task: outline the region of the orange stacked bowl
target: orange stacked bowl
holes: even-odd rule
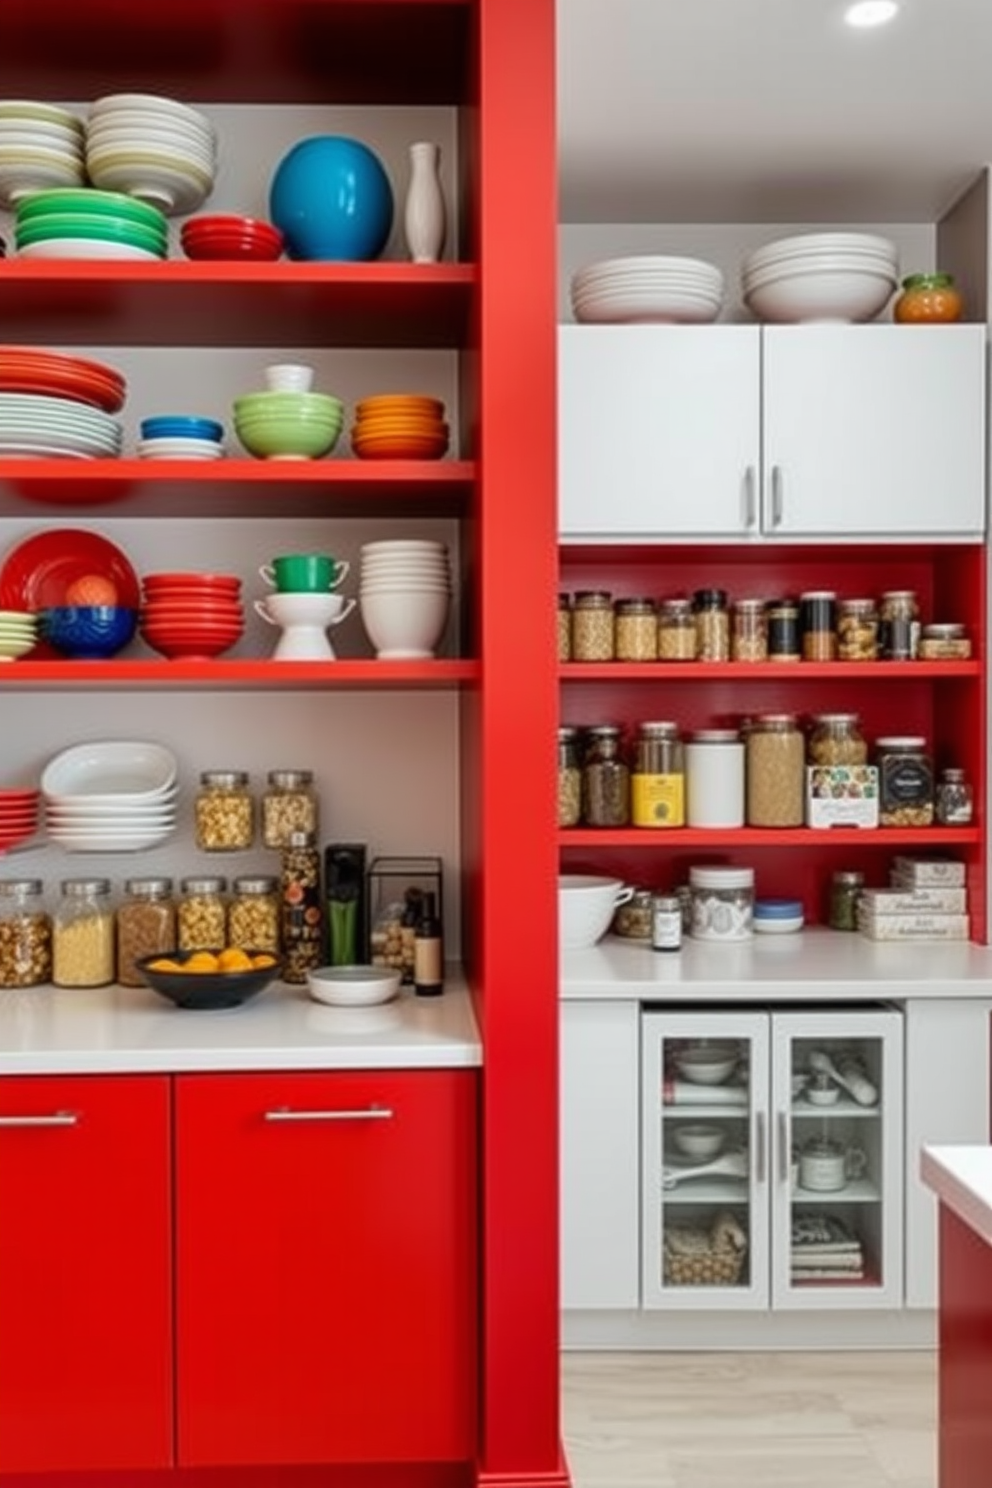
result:
[[[235,575],[188,572],[145,574],[140,618],[141,636],[151,648],[170,659],[205,659],[219,656],[236,644],[243,632],[244,614],[240,594],[241,580]]]
[[[361,399],[357,404],[355,421],[351,431],[351,443],[355,454],[362,459],[432,460],[441,458],[448,449],[450,428],[444,419],[444,405],[441,400],[426,396],[407,394],[382,394]]]

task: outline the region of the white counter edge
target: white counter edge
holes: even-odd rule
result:
[[[920,1164],[920,1178],[951,1211],[988,1244],[992,1247],[992,1146],[925,1146],[922,1150]]]

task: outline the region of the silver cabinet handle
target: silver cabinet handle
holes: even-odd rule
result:
[[[264,1112],[264,1119],[269,1122],[303,1122],[377,1120],[391,1119],[394,1113],[391,1109],[374,1105],[367,1108],[358,1109],[322,1110],[294,1110],[284,1107]]]
[[[18,1115],[0,1116],[0,1128],[55,1128],[75,1126],[78,1122],[78,1114],[66,1111],[61,1111],[45,1115]]]
[[[780,526],[783,520],[784,510],[783,477],[781,466],[775,465],[771,469],[771,523],[774,528]]]
[[[746,529],[752,529],[755,525],[757,517],[756,500],[756,474],[754,465],[749,465],[745,468],[743,489],[744,495],[744,525]]]
[[[767,1147],[766,1120],[764,1111],[757,1111],[755,1115],[754,1145],[755,1149],[755,1174],[757,1183],[764,1184],[767,1179]]]
[[[781,1182],[788,1183],[790,1178],[790,1160],[788,1119],[785,1112],[778,1112],[779,1177]]]

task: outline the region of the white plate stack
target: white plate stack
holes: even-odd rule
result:
[[[708,323],[716,320],[723,302],[724,280],[719,268],[701,259],[667,255],[641,255],[602,261],[577,271],[571,280],[571,303],[576,320],[585,323]]]
[[[86,169],[92,183],[103,190],[118,191],[155,205],[167,215],[187,214],[198,209],[213,189],[217,162],[216,130],[206,117],[190,106],[169,98],[140,94],[115,94],[98,99],[91,107],[86,132]]]
[[[445,631],[451,598],[450,562],[446,545],[438,541],[410,539],[373,541],[361,547],[360,612],[364,628],[380,660],[417,660],[431,658]]]
[[[154,743],[109,741],[73,746],[50,760],[40,780],[44,802],[47,838],[70,851],[105,852],[137,851],[157,846],[171,833],[176,823],[178,787],[178,764],[173,754],[163,746]]]
[[[7,456],[43,458],[112,458],[120,455],[123,429],[122,421],[99,409],[70,398],[37,394],[0,393],[0,454]]]
[[[757,319],[773,323],[862,322],[874,319],[885,307],[900,282],[897,245],[883,237],[861,233],[831,232],[799,235],[774,242],[752,252],[742,264],[741,281],[744,301]]]
[[[11,207],[36,191],[52,188],[81,186],[85,184],[84,147],[84,126],[81,120],[68,111],[47,103],[22,100],[0,100],[0,205]]]

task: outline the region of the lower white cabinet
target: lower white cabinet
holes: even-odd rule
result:
[[[899,1308],[903,1292],[903,1016],[898,1010],[860,1009],[817,1011],[645,1011],[642,1020],[642,1190],[641,1305],[654,1309],[745,1308]]]

